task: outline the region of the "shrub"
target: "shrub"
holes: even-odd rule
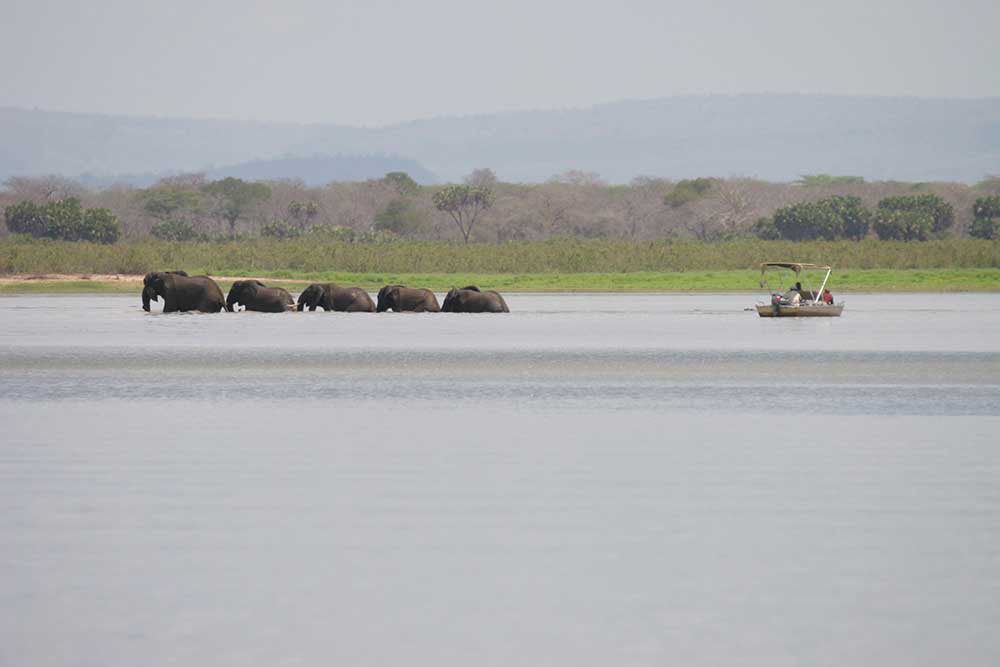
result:
[[[106,207],[96,209],[89,209],[84,212],[78,239],[103,244],[112,244],[117,242],[120,236],[120,226],[116,217]]]
[[[940,236],[954,224],[954,208],[937,195],[929,194],[921,195],[897,196],[882,199],[878,205],[879,210],[890,211],[918,211],[931,216],[932,222],[930,233]]]
[[[35,237],[44,237],[47,226],[43,212],[43,207],[37,205],[30,201],[23,201],[17,204],[5,207],[4,212],[5,223],[9,231],[13,234],[28,234]]]
[[[803,202],[780,208],[773,215],[773,226],[781,239],[799,241],[821,239],[832,240],[841,236],[843,227],[842,223],[831,207],[825,206],[818,202]]]
[[[767,226],[755,226],[757,235],[761,238],[778,238],[797,241],[822,239],[831,240],[846,238],[857,240],[864,238],[868,231],[870,220],[870,213],[864,206],[860,198],[851,196],[833,196],[814,202],[802,202],[781,208],[776,211],[773,218],[773,231]],[[762,232],[770,236],[761,236]]]
[[[156,224],[152,227],[151,232],[152,236],[160,240],[173,241],[189,241],[195,239],[197,234],[193,225],[189,222],[178,220],[168,220]]]
[[[843,236],[849,239],[856,240],[863,239],[867,234],[870,226],[871,214],[858,196],[834,196],[824,200],[841,222]]]
[[[385,207],[374,216],[373,231],[387,231],[401,235],[409,233],[419,232],[428,222],[426,213],[418,209],[408,200],[401,198],[394,198]]]
[[[715,184],[715,180],[710,178],[695,178],[697,179],[682,180],[677,183],[671,191],[664,196],[664,203],[669,206],[676,208],[699,199],[703,196],[708,193]]]
[[[70,197],[41,205],[26,201],[5,208],[4,217],[9,230],[16,234],[29,234],[34,237],[70,241],[88,241],[106,244],[116,243],[120,235],[120,226],[116,217],[107,208],[84,210],[78,199]]]
[[[356,232],[352,229],[346,226],[323,224],[312,226],[308,231],[309,235],[335,241],[353,243],[356,239]]]
[[[750,231],[751,234],[763,240],[777,240],[781,237],[775,225],[773,218],[761,217],[751,226]]]
[[[280,239],[290,239],[298,237],[300,233],[299,229],[285,222],[277,221],[263,226],[261,230],[262,235],[269,238]]]
[[[45,236],[59,240],[76,241],[81,240],[83,213],[83,209],[78,199],[71,197],[47,203],[43,208],[46,225]]]
[[[971,236],[984,239],[997,239],[1000,235],[1000,195],[993,195],[976,199],[973,208],[974,219],[969,231]]]
[[[881,240],[926,241],[932,233],[934,225],[934,218],[930,212],[919,210],[901,210],[881,209],[875,214],[874,229]]]

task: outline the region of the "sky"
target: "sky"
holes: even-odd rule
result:
[[[940,97],[1000,97],[1000,2],[994,0],[840,0],[822,3],[805,0],[623,0],[596,2],[581,0],[419,0],[283,0],[274,2],[217,0],[0,0],[0,105],[66,111],[376,126],[435,116],[583,107],[606,102],[685,95],[775,92]]]

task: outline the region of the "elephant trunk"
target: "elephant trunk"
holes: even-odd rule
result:
[[[229,312],[234,312],[234,306],[238,301],[236,295],[231,293],[227,296],[226,305],[226,310]]]
[[[307,305],[312,305],[309,301],[309,299],[307,295],[307,291],[305,291],[299,295],[297,303],[297,311],[302,312]]]
[[[142,306],[144,311],[149,312],[150,310],[150,301],[158,301],[158,296],[153,288],[149,286],[145,286],[142,292]]]

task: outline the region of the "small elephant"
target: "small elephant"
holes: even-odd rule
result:
[[[436,297],[431,290],[422,288],[410,288],[399,285],[386,285],[379,291],[378,296],[377,312],[383,312],[390,310],[397,312],[407,311],[412,312],[440,312],[440,307]]]
[[[326,311],[357,312],[375,312],[376,307],[366,290],[354,287],[341,287],[333,283],[320,284],[314,282],[299,295],[297,310],[302,311],[306,306],[311,311],[315,311],[317,307],[321,307]]]
[[[142,306],[144,311],[150,312],[150,301],[158,301],[159,296],[164,298],[164,312],[198,311],[212,313],[226,310],[226,304],[221,290],[217,283],[208,276],[188,276],[184,271],[168,271],[166,272],[149,272],[144,278],[144,287],[142,293]]]
[[[259,281],[253,279],[234,282],[227,297],[225,305],[228,311],[233,312],[235,305],[240,304],[244,306],[246,310],[265,312],[284,312],[288,310],[294,310],[295,303],[288,291],[278,287],[268,287]]]
[[[465,313],[510,313],[509,309],[503,297],[497,291],[481,291],[477,286],[468,286],[461,288],[453,288],[447,294],[441,308],[442,312]]]

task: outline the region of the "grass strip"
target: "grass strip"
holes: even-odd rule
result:
[[[261,278],[271,285],[280,285],[296,293],[310,282],[334,282],[347,286],[358,286],[374,292],[387,283],[426,287],[439,291],[467,285],[477,285],[481,288],[512,292],[577,291],[615,292],[646,291],[654,292],[758,291],[759,270],[717,271],[581,273],[474,273],[309,272],[281,271],[227,272],[226,276],[243,275]],[[830,287],[833,291],[938,292],[976,291],[1000,293],[1000,269],[846,269],[835,271],[831,278]],[[140,293],[140,276],[121,276],[119,280],[99,279],[49,280],[41,276],[36,279],[0,280],[0,294],[51,293]],[[219,279],[222,290],[228,290],[232,280]],[[187,269],[193,274],[200,271]]]

